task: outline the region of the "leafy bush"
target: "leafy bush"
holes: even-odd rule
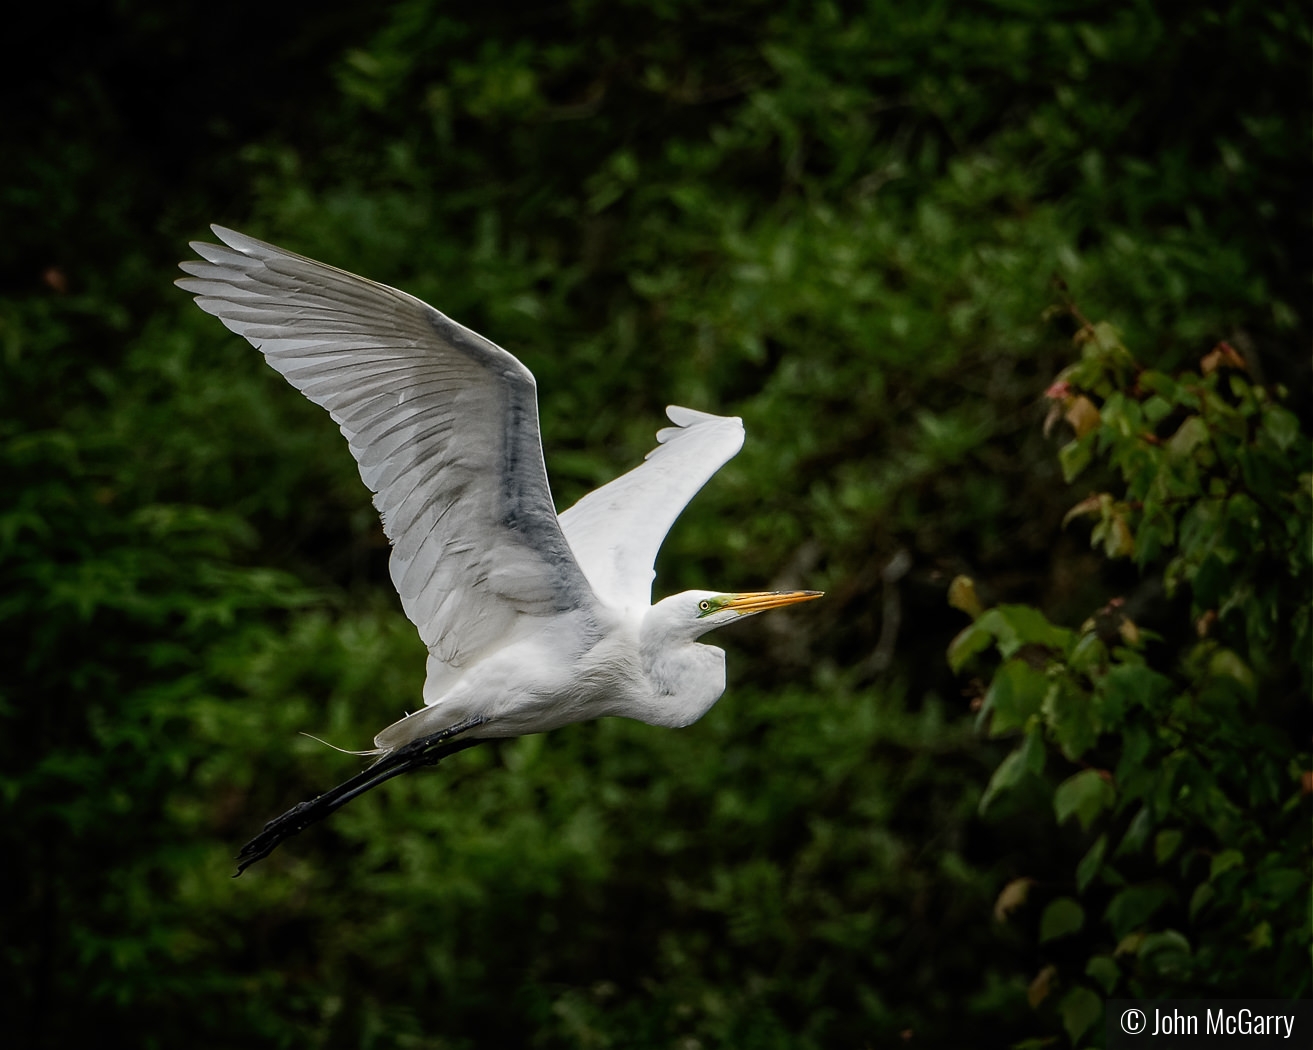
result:
[[[1286,392],[1253,383],[1242,356],[1222,342],[1201,360],[1200,371],[1170,375],[1138,365],[1111,325],[1082,323],[1075,338],[1082,355],[1050,387],[1050,426],[1062,418],[1074,434],[1058,453],[1067,482],[1094,474],[1096,490],[1072,506],[1064,522],[1092,520],[1091,544],[1109,559],[1130,559],[1140,571],[1129,596],[1114,598],[1076,629],[1057,626],[1031,605],[981,607],[969,579],[958,579],[952,600],[975,617],[949,647],[950,663],[960,671],[989,650],[998,656],[978,715],[992,737],[1020,738],[995,771],[979,804],[984,811],[1013,794],[1049,798],[1057,823],[1078,825],[1084,856],[1061,881],[1018,878],[1004,888],[996,905],[1001,916],[1038,915],[1038,938],[1051,959],[1031,984],[1032,1005],[1056,999],[1063,1026],[1076,1044],[1101,1014],[1102,997],[1309,995],[1310,726],[1313,488],[1309,438],[1282,402]],[[1156,632],[1141,623],[1141,613],[1161,625]]]

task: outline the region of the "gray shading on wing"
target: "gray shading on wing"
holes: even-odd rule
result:
[[[738,417],[723,417],[671,405],[666,414],[676,426],[662,429],[657,435],[659,445],[648,454],[643,464],[582,498],[559,517],[563,531],[596,596],[611,606],[635,612],[650,605],[655,559],[663,540],[681,511],[712,475],[741,449],[745,437],[742,422]]]
[[[180,264],[191,277],[176,281],[231,330],[249,340],[294,387],[329,412],[347,440],[392,544],[391,575],[406,612],[436,660],[457,669],[503,641],[525,617],[546,616],[585,606],[595,600],[561,530],[550,495],[542,454],[534,376],[512,355],[410,295],[217,226],[212,229],[227,246],[193,242],[202,260]]]

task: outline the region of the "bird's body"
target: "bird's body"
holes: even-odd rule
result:
[[[668,529],[690,498],[743,445],[742,421],[674,406],[647,461],[557,515],[550,495],[539,434],[535,379],[512,355],[407,294],[215,226],[226,246],[192,243],[202,260],[181,264],[190,277],[178,282],[202,307],[252,343],[301,393],[328,410],[346,438],[392,543],[391,574],[404,608],[429,650],[423,707],[378,733],[371,769],[280,817],[242,851],[243,868],[301,829],[389,777],[429,763],[480,740],[525,735],[611,714],[671,727],[694,723],[725,691],[724,652],[696,641],[703,633],[743,616],[818,596],[818,592],[686,592],[649,604],[655,555]]]
[[[602,606],[591,611],[574,610],[539,626],[533,633],[501,649],[474,665],[442,694],[426,698],[426,706],[381,731],[374,741],[381,750],[390,750],[457,723],[480,718],[480,737],[514,737],[606,716],[622,716],[671,728],[689,725],[702,716],[725,691],[724,650],[692,641],[674,648],[664,644],[668,636],[661,629],[664,611],[658,608],[639,619]]]

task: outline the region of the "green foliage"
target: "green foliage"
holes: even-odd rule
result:
[[[1168,374],[1139,366],[1111,325],[1082,323],[1075,340],[1082,354],[1050,387],[1051,424],[1065,417],[1074,433],[1060,454],[1069,477],[1091,473],[1112,491],[1096,491],[1076,504],[1063,521],[1092,519],[1091,544],[1106,557],[1132,559],[1140,576],[1130,598],[1115,598],[1074,632],[1054,626],[1034,607],[1006,606],[981,611],[948,648],[958,670],[992,647],[1000,657],[980,709],[991,735],[1021,739],[995,772],[981,808],[1031,775],[1082,767],[1048,788],[1058,825],[1075,818],[1089,851],[1060,885],[1076,895],[1051,899],[1039,919],[1039,942],[1065,938],[1058,974],[1070,989],[1056,1008],[1073,1044],[1099,1014],[1099,996],[1308,995],[1310,861],[1308,720],[1313,652],[1309,631],[1313,545],[1313,449],[1296,416],[1283,405],[1284,391],[1254,384],[1242,357],[1224,342],[1202,359],[1200,372]],[[1141,627],[1131,615],[1157,592],[1167,600],[1160,634]]]
[[[217,7],[144,3],[36,8],[10,26],[0,149],[0,585],[1,851],[6,856],[0,1014],[36,1048],[123,1039],[141,1047],[790,1046],[916,1044],[997,1046],[1091,1028],[1091,996],[1127,988],[1150,959],[1196,983],[1219,972],[1285,973],[1291,870],[1280,808],[1249,822],[1247,806],[1288,796],[1291,772],[1258,760],[1239,791],[1220,717],[1258,757],[1284,746],[1260,714],[1279,704],[1308,605],[1277,553],[1305,503],[1280,503],[1286,459],[1307,455],[1309,308],[1307,10],[1297,3],[944,5],[581,0],[561,6],[235,2]],[[233,883],[229,857],[262,820],[359,768],[300,732],[354,748],[419,699],[424,656],[388,585],[386,541],[335,426],[169,284],[185,241],[216,220],[414,292],[518,354],[538,375],[548,468],[560,506],[640,460],[669,401],[743,415],[749,444],[684,515],[661,556],[658,587],[824,587],[826,601],[728,634],[730,692],[706,720],[678,735],[615,721],[472,751],[362,799]],[[1100,471],[1088,515],[1111,571],[1057,532],[1070,500],[1033,417],[1037,391],[1062,352],[1043,317],[1057,274],[1081,302],[1098,302],[1159,375],[1174,375],[1191,348],[1226,340],[1267,376],[1240,397],[1233,373],[1201,379],[1198,407],[1177,387],[1121,389],[1118,359],[1096,367],[1071,408],[1067,472]],[[958,571],[980,578],[979,627],[952,644],[955,668],[1004,652],[979,700],[993,735],[978,735],[942,655],[952,636],[943,591]],[[1165,615],[1132,615],[1138,635],[1069,629],[1138,566],[1172,592]],[[1044,935],[1042,982],[1029,939],[986,918],[994,887],[1007,882]],[[1161,441],[1114,464],[1135,426]],[[1128,767],[1103,757],[1135,723]],[[1224,487],[1191,518],[1194,484]],[[1259,391],[1280,380],[1297,395],[1289,404]],[[1196,681],[1202,706],[1177,709]],[[1165,758],[1160,727],[1182,735]]]

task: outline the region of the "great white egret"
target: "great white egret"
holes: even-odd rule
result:
[[[346,438],[393,547],[389,568],[403,607],[429,651],[422,708],[382,730],[375,738],[377,760],[359,775],[279,816],[239,852],[239,873],[291,836],[378,784],[487,739],[519,736],[612,714],[672,728],[694,723],[720,698],[726,686],[724,650],[698,643],[699,636],[744,617],[821,596],[817,591],[723,593],[690,590],[650,605],[654,560],[666,533],[687,502],[743,444],[742,421],[673,406],[646,462],[583,498],[558,517],[550,495],[539,432],[535,378],[516,357],[406,293],[214,225],[223,245],[191,243],[201,260],[179,264],[189,277],[176,281],[200,306],[261,351],[268,362],[309,399],[328,410]]]

